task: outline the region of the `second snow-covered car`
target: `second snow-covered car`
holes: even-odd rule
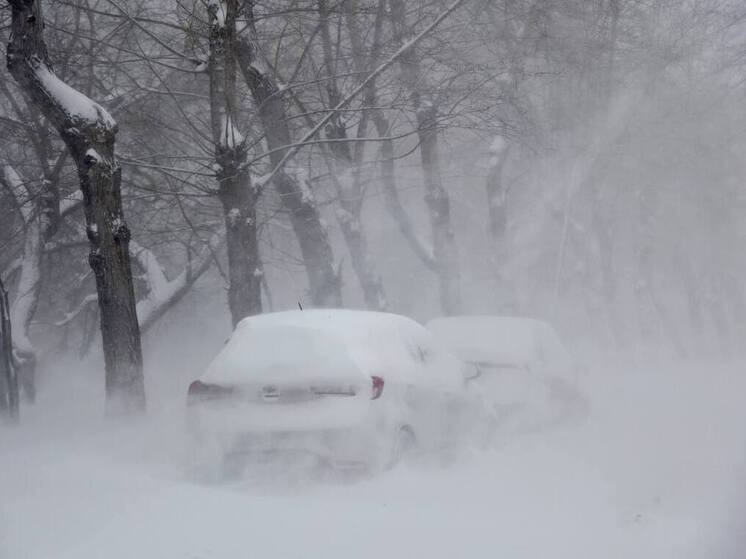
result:
[[[389,466],[413,446],[431,451],[460,443],[475,408],[465,384],[463,362],[436,344],[427,329],[407,317],[386,313],[340,310],[312,310],[271,313],[242,319],[229,341],[208,367],[204,375],[190,384],[188,396],[191,427],[205,449],[210,448],[228,462],[247,464],[270,461],[282,465],[294,463],[374,470]]]
[[[481,391],[488,407],[492,408],[495,419],[528,427],[538,427],[584,412],[587,404],[578,386],[578,367],[552,327],[546,322],[532,318],[496,316],[458,316],[433,319],[426,326],[441,344],[471,367],[473,382]]]

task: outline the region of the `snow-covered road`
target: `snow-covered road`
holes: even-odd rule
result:
[[[504,435],[496,448],[486,452],[474,452],[449,465],[404,466],[377,478],[353,483],[326,483],[288,488],[252,486],[204,486],[189,482],[180,466],[178,407],[165,405],[142,426],[101,425],[99,411],[78,406],[42,416],[32,409],[19,429],[0,431],[0,559],[137,559],[332,558],[615,558],[736,558],[743,525],[739,523],[739,501],[746,499],[744,460],[746,445],[746,380],[737,368],[702,367],[592,374],[584,380],[592,407],[585,421],[530,434]]]

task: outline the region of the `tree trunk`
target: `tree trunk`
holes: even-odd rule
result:
[[[24,394],[29,401],[34,402],[36,393],[35,386],[36,353],[29,336],[29,328],[36,310],[41,289],[41,272],[43,245],[53,221],[47,215],[43,194],[29,187],[29,183],[22,180],[13,167],[6,165],[0,168],[0,182],[15,199],[24,228],[24,243],[22,256],[20,262],[16,296],[10,307],[10,322],[15,325],[13,340],[14,362],[18,379]]]
[[[357,182],[348,168],[341,181],[338,177],[332,177],[337,186],[340,206],[337,211],[337,218],[350,255],[352,267],[358,279],[367,307],[372,310],[383,311],[387,309],[388,304],[381,277],[377,270],[369,249],[361,218],[362,193],[357,185],[351,184],[346,184],[342,181]]]
[[[614,242],[614,236],[610,226],[610,222],[604,211],[604,203],[602,197],[597,193],[594,197],[594,204],[592,218],[592,226],[598,248],[599,268],[601,283],[601,291],[603,303],[614,340],[618,349],[624,349],[627,345],[624,323],[617,311],[618,288],[617,283],[617,271],[614,265],[614,257],[616,249]]]
[[[374,310],[383,311],[388,306],[381,278],[377,271],[368,247],[368,243],[361,218],[364,196],[360,181],[360,173],[354,168],[360,165],[363,154],[363,143],[359,141],[354,156],[349,143],[344,141],[348,138],[346,127],[341,117],[341,113],[336,112],[324,130],[328,139],[343,140],[329,145],[331,157],[326,159],[331,171],[331,178],[337,191],[340,207],[337,212],[338,221],[350,254],[352,266],[360,284],[367,307]],[[329,26],[330,11],[325,0],[317,0],[320,18],[322,47],[327,75],[326,88],[329,108],[337,106],[342,99],[333,67],[332,41]],[[357,35],[354,14],[355,7],[352,1],[345,7],[350,28],[356,70],[362,77],[369,69],[363,63],[362,43]],[[365,137],[370,112],[364,109],[358,128],[358,138]],[[363,104],[368,105],[367,90]]]
[[[235,151],[218,146],[217,160],[221,170],[218,174],[220,200],[223,206],[226,229],[226,241],[228,260],[229,291],[228,296],[232,319],[234,326],[244,317],[262,313],[261,284],[263,273],[259,252],[256,211],[257,193],[250,183],[245,154],[239,155]]]
[[[237,0],[229,0],[224,3],[209,3],[208,8],[211,24],[209,41],[210,45],[209,65],[211,120],[219,189],[218,196],[222,204],[225,219],[229,285],[228,302],[234,327],[244,317],[261,313],[261,280],[263,272],[259,255],[256,212],[258,193],[252,185],[247,165],[247,152],[244,138],[237,129],[236,74],[236,55],[238,45],[236,35]]]
[[[517,301],[516,290],[506,270],[506,265],[510,256],[510,245],[508,235],[508,186],[505,181],[504,172],[507,159],[512,147],[508,140],[501,135],[496,135],[489,147],[490,156],[485,186],[492,249],[491,260],[495,274],[495,292],[497,307],[500,313],[513,314],[517,311]]]
[[[443,312],[447,315],[457,314],[461,307],[460,277],[458,251],[451,222],[449,196],[442,183],[440,166],[437,121],[438,112],[436,99],[426,99],[422,89],[422,73],[416,48],[410,48],[399,58],[404,82],[416,113],[417,129],[426,194],[425,199],[427,205],[433,241],[433,253],[440,284],[440,299]],[[404,45],[407,36],[405,3],[400,0],[390,0],[391,16],[394,38],[398,45]]]
[[[24,393],[29,402],[34,402],[36,393],[35,382],[35,373],[37,360],[36,353],[28,335],[30,324],[36,310],[41,289],[41,272],[43,239],[41,217],[34,208],[30,214],[25,226],[24,252],[19,276],[17,294],[10,310],[12,323],[16,326],[16,334],[14,338],[15,353],[18,377]]]
[[[490,232],[499,252],[502,253],[507,239],[507,189],[503,176],[505,164],[509,151],[509,145],[503,137],[496,135],[490,148],[490,158],[486,184],[486,189],[490,228]]]
[[[647,344],[649,350],[654,343],[658,348],[661,344],[658,338],[663,334],[668,336],[679,357],[687,358],[687,350],[678,333],[679,325],[673,322],[664,303],[658,296],[654,283],[654,265],[660,260],[655,257],[652,232],[653,226],[654,212],[657,205],[657,201],[652,190],[649,195],[643,191],[637,194],[639,202],[638,221],[639,231],[637,253],[637,276],[634,290],[638,307],[638,317],[643,347]]]
[[[384,199],[387,208],[397,224],[401,233],[412,249],[426,267],[432,271],[437,271],[437,263],[435,262],[432,248],[417,235],[411,219],[400,199],[396,181],[393,141],[389,138],[390,134],[390,125],[382,110],[377,109],[372,112],[372,118],[378,137],[382,139],[380,150],[380,170]],[[370,86],[371,92],[365,96],[370,96],[369,106],[375,106],[377,97],[374,81]]]
[[[23,393],[30,402],[35,402],[36,388],[35,382],[37,359],[37,353],[30,338],[29,328],[35,314],[42,285],[43,244],[54,235],[61,219],[59,181],[68,154],[65,149],[54,159],[53,155],[51,133],[42,116],[27,104],[25,112],[5,85],[0,88],[13,109],[19,121],[28,123],[25,131],[36,155],[38,164],[44,177],[39,187],[34,186],[34,181],[23,181],[13,167],[7,163],[0,170],[0,182],[15,200],[17,208],[24,225],[24,244],[16,299],[11,304],[11,321],[15,326],[14,337],[14,355],[18,378]]]
[[[13,365],[11,327],[7,293],[0,278],[0,413],[8,416],[12,421],[18,419],[19,411],[19,393],[16,373]]]
[[[106,373],[106,395],[111,411],[132,411],[145,409],[145,397],[141,346],[128,248],[130,233],[123,216],[121,197],[121,170],[114,154],[117,125],[111,116],[99,105],[59,80],[50,66],[43,37],[43,20],[40,0],[10,0],[12,11],[11,41],[7,50],[8,69],[33,105],[41,111],[58,131],[76,164],[83,197],[88,239],[91,247],[89,262],[96,279]]]
[[[288,212],[291,225],[298,240],[302,257],[308,276],[311,302],[318,307],[336,307],[342,305],[341,282],[334,268],[334,257],[327,230],[322,221],[309,185],[301,174],[292,174],[282,170],[275,175],[272,182],[279,195],[282,205]],[[286,152],[282,149],[291,143],[291,135],[282,94],[274,80],[266,71],[262,71],[254,65],[255,50],[245,33],[237,38],[238,42],[237,56],[240,69],[250,90],[261,120],[272,166],[278,166]],[[253,27],[253,15],[248,7],[249,30],[255,34]]]
[[[437,109],[433,106],[418,110],[418,135],[420,142],[420,151],[425,181],[426,195],[425,200],[429,210],[429,215],[433,238],[433,255],[436,261],[440,285],[440,294],[441,304],[444,314],[449,315],[457,314],[461,307],[461,296],[458,252],[450,217],[450,199],[442,184],[436,121]]]

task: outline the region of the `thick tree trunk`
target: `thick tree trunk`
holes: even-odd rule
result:
[[[303,177],[297,178],[283,171],[276,174],[273,179],[273,183],[290,217],[291,224],[298,240],[302,257],[308,276],[311,302],[317,307],[338,307],[342,305],[341,280],[333,266],[334,257],[327,230],[322,221],[310,188]]]
[[[210,47],[209,64],[211,121],[219,188],[218,196],[222,205],[225,219],[229,285],[228,302],[234,327],[244,317],[261,313],[261,280],[263,272],[259,254],[256,212],[258,193],[252,185],[247,165],[247,153],[244,139],[237,128],[236,73],[238,43],[236,35],[236,19],[238,12],[238,0],[229,0],[225,2],[212,2],[207,5],[211,23],[209,41]]]
[[[341,282],[334,268],[334,257],[326,228],[322,221],[310,188],[303,176],[282,170],[275,175],[272,181],[283,206],[288,212],[291,225],[298,240],[302,257],[308,276],[311,302],[318,307],[334,307],[342,305]],[[238,39],[239,43],[237,53],[239,67],[250,90],[261,120],[272,165],[279,165],[285,153],[283,149],[291,143],[291,135],[288,123],[288,118],[281,92],[272,77],[254,65],[255,49],[243,33]],[[248,12],[250,21],[253,16]]]
[[[81,190],[83,194],[87,233],[91,248],[89,261],[96,279],[106,373],[106,395],[112,411],[131,411],[144,409],[145,401],[140,334],[136,315],[134,291],[128,249],[130,233],[123,216],[120,185],[121,171],[114,154],[117,126],[112,117],[100,106],[59,80],[50,67],[43,37],[43,20],[40,0],[10,0],[12,11],[11,40],[7,50],[8,69],[33,105],[39,109],[55,127],[66,144],[77,167]]]
[[[84,210],[91,249],[88,259],[96,280],[106,372],[106,389],[107,399],[122,411],[145,408],[145,398],[140,334],[137,317],[129,251],[130,232],[124,220],[121,197],[121,170],[114,156],[113,135],[111,141],[99,146],[102,153],[98,156],[91,153],[91,148],[80,154],[70,149],[79,163],[79,177],[84,199]]]
[[[251,183],[245,163],[245,155],[237,156],[234,150],[218,146],[217,160],[221,169],[218,174],[219,188],[219,197],[223,207],[226,230],[226,241],[228,260],[229,289],[228,293],[229,305],[234,326],[243,318],[262,313],[261,287],[263,272],[259,252],[256,210],[257,194]]]
[[[12,420],[17,420],[19,413],[19,394],[17,376],[14,368],[12,352],[12,335],[7,293],[0,278],[0,413],[6,415]]]

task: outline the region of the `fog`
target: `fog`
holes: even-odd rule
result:
[[[4,309],[0,366],[0,558],[412,557],[505,557],[734,558],[743,555],[746,464],[746,346],[745,111],[746,12],[739,1],[676,0],[242,1],[36,0],[21,8],[11,1],[0,8],[0,38],[7,47],[7,67],[0,68],[0,279],[9,299]],[[369,390],[341,376],[328,386],[293,369],[312,403],[278,403],[294,421],[304,423],[303,409],[349,393],[380,414],[372,424],[401,426],[396,374],[431,406],[441,398],[432,380],[414,381],[397,369],[396,350],[432,374],[464,381],[458,435],[446,445],[428,443],[425,431],[452,430],[443,405],[422,420],[415,451],[401,457],[388,429],[379,430],[386,467],[289,473],[289,462],[242,462],[240,475],[224,475],[219,466],[231,450],[209,434],[195,438],[195,412],[213,404],[192,402],[186,394],[231,339],[236,324],[273,312],[339,308],[396,313],[425,326],[432,318],[476,315],[535,319],[557,332],[572,363],[561,375],[559,363],[504,362],[507,350],[520,346],[520,334],[493,340],[464,326],[464,335],[499,355],[491,365],[515,368],[528,387],[515,415],[502,414],[483,379],[486,364],[413,323],[351,321],[349,330],[328,338],[329,363],[355,362]],[[256,400],[273,407],[290,393],[287,377],[264,377]],[[297,340],[280,336],[262,352],[263,368],[277,365]],[[553,402],[556,372],[575,396]],[[327,332],[332,312],[307,328]]]

